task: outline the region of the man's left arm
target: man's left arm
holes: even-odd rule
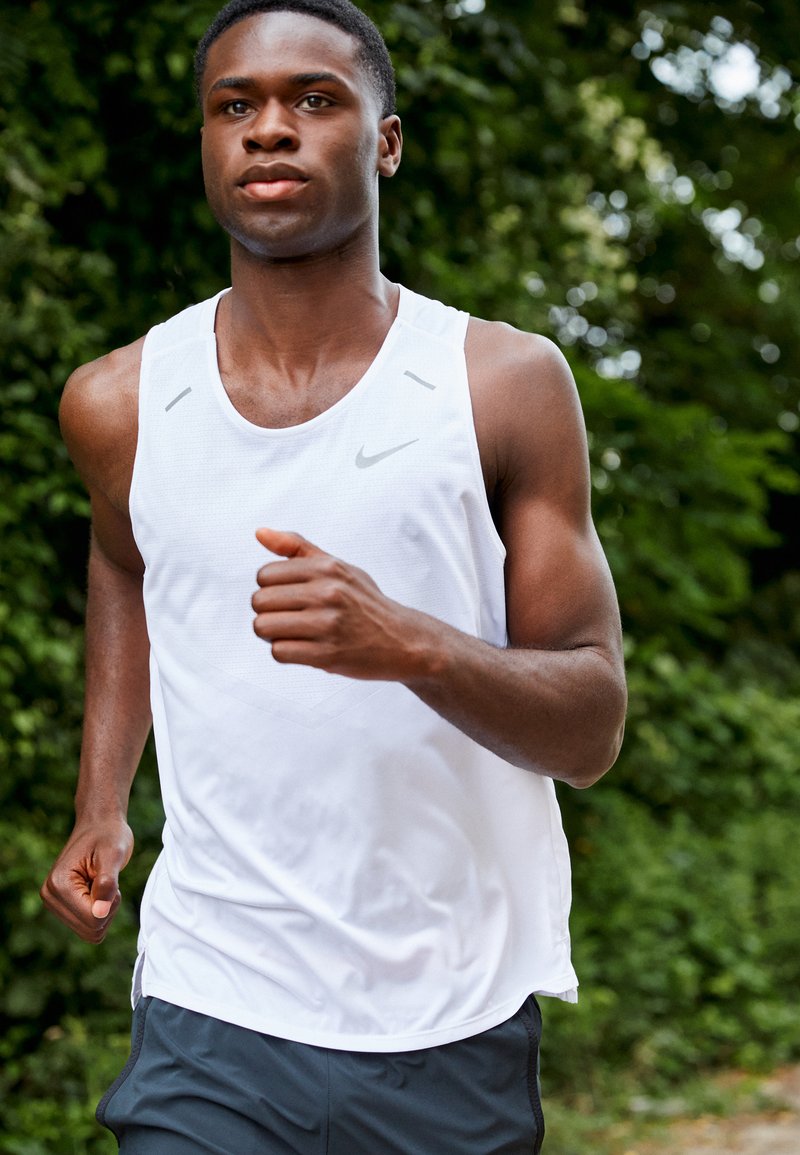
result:
[[[262,544],[285,559],[262,566],[253,600],[255,633],[271,643],[275,660],[307,664],[352,677],[399,681],[460,730],[514,765],[581,787],[590,786],[614,763],[621,743],[626,701],[619,616],[613,584],[590,514],[590,485],[585,433],[576,390],[566,362],[550,342],[500,326],[486,325],[473,341],[471,376],[476,425],[499,527],[506,548],[507,648],[496,647],[385,597],[367,574],[293,534],[264,529],[257,531]]]

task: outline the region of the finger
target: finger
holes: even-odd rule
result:
[[[311,613],[274,612],[258,613],[254,619],[253,628],[257,635],[264,640],[271,641],[278,639],[301,639],[305,641],[320,640],[331,632],[334,623],[329,612],[318,611]]]
[[[102,920],[108,917],[115,903],[120,897],[117,872],[103,871],[97,874],[92,883],[90,894],[92,915],[97,919]]]
[[[331,662],[331,654],[328,648],[315,641],[304,641],[291,638],[275,640],[272,645],[272,654],[274,659],[281,664],[300,664],[322,669],[329,669]]]
[[[98,900],[93,901],[91,912],[93,917],[101,926],[110,921],[121,903],[121,892],[118,890],[112,901]]]
[[[306,584],[302,585],[293,584],[289,585],[276,585],[262,586],[252,594],[251,605],[254,611],[261,614],[279,612],[301,612],[310,606]]]
[[[75,895],[73,886],[67,893],[54,884],[52,877],[48,877],[41,889],[40,895],[46,907],[54,915],[70,930],[84,941],[97,944],[105,937],[108,925],[119,904],[119,894],[111,906],[106,919],[94,918],[89,907],[90,898],[88,885],[80,894]]]
[[[256,537],[262,545],[273,553],[286,558],[307,557],[322,555],[324,551],[297,533],[286,531],[280,531],[265,527],[256,530]]]
[[[257,584],[261,587],[307,583],[318,575],[317,567],[321,559],[325,559],[327,555],[319,553],[308,557],[303,557],[299,555],[292,559],[268,562],[259,569],[256,575]]]

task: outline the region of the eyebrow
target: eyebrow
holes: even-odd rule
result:
[[[288,78],[290,84],[297,87],[323,82],[333,83],[345,86],[344,80],[335,73],[320,71],[296,74]],[[209,96],[216,91],[222,89],[229,89],[250,90],[257,87],[257,81],[253,78],[241,76],[230,76],[221,78],[214,83],[209,90]]]

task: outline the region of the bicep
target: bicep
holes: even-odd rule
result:
[[[619,629],[616,599],[609,569],[592,523],[580,525],[566,515],[558,506],[543,500],[515,501],[503,521],[503,535],[507,550],[506,573],[507,626],[511,646],[550,649],[565,649],[586,646],[617,649],[616,641]]]
[[[90,494],[92,511],[92,560],[103,562],[132,576],[140,577],[144,567],[133,534],[127,510],[137,433],[138,381],[142,344],[140,340],[77,370],[67,383],[60,406],[60,422],[63,437],[70,455]]]
[[[538,371],[518,385],[513,421],[507,423],[504,475],[499,506],[501,535],[507,550],[506,571],[507,620],[510,645],[558,650],[591,645],[617,655],[620,647],[620,629],[616,597],[609,569],[591,517],[589,463],[582,413],[572,376],[560,354],[550,351]]]
[[[129,516],[114,506],[106,495],[96,487],[92,487],[90,491],[92,515],[91,554],[94,561],[99,561],[132,576],[141,577],[144,571],[144,564],[134,537]]]

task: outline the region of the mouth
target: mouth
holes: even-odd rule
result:
[[[303,188],[306,181],[283,179],[279,180],[246,182],[240,186],[245,194],[251,199],[261,201],[270,201],[281,200],[293,196]]]
[[[238,185],[248,199],[259,201],[275,201],[290,198],[300,192],[308,181],[308,177],[301,171],[292,166],[275,164],[255,166],[245,172]]]

